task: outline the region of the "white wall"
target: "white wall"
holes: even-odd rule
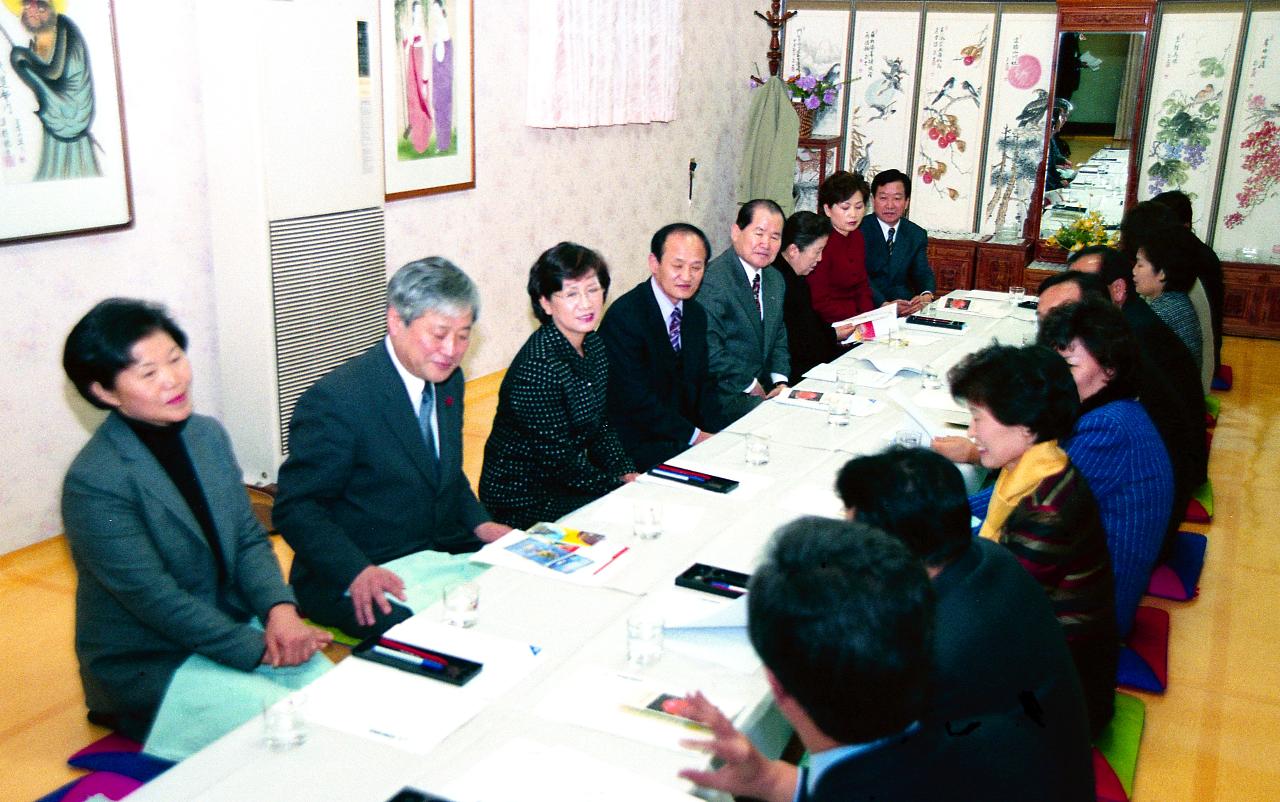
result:
[[[621,293],[643,277],[649,235],[663,223],[685,219],[705,227],[716,249],[726,247],[747,107],[747,76],[766,64],[767,30],[740,0],[685,0],[685,42],[678,119],[672,123],[579,130],[539,130],[523,126],[525,43],[528,7],[524,0],[478,0],[475,4],[477,189],[400,201],[387,205],[388,268],[431,253],[449,256],[479,282],[485,309],[464,368],[473,378],[505,367],[534,325],[523,286],[528,267],[540,251],[565,238],[599,249],[613,268],[615,287]],[[63,472],[102,416],[77,397],[59,369],[65,333],[94,302],[114,294],[146,297],[166,303],[190,335],[198,411],[219,414],[208,217],[200,95],[190,37],[180,33],[196,24],[192,3],[165,3],[163,13],[147,0],[115,0],[115,12],[136,225],[127,230],[0,246],[0,361],[6,376],[0,388],[0,554],[60,532],[58,498]],[[692,208],[687,201],[687,162],[694,155],[700,164]]]

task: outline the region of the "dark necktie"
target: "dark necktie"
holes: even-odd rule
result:
[[[439,447],[432,426],[432,420],[435,407],[435,390],[433,382],[427,381],[424,387],[419,412],[419,424],[430,460],[431,465],[438,477]]]
[[[896,228],[892,226],[888,231],[886,239],[886,243],[889,256],[892,256],[894,245],[894,240]]]
[[[668,329],[669,337],[673,350],[678,354],[681,349],[681,327],[682,313],[680,307],[674,307],[670,317],[669,330]]]
[[[761,299],[761,274],[757,270],[752,281],[752,290],[755,302],[759,311],[761,318],[763,318],[763,309]]]

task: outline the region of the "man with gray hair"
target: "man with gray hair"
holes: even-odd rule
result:
[[[290,424],[289,457],[279,471],[279,492],[273,511],[274,523],[295,552],[290,578],[303,612],[314,621],[362,638],[377,634],[412,615],[411,609],[388,600],[386,593],[405,600],[403,580],[381,564],[422,550],[465,552],[503,536],[510,528],[492,521],[474,494],[462,470],[463,374],[459,367],[480,307],[474,282],[447,259],[432,257],[405,264],[391,279],[388,290],[387,337],[318,381],[300,397]]]

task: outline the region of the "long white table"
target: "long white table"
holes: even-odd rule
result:
[[[910,398],[921,391],[920,377],[908,375],[886,389],[859,388],[858,393],[878,400],[878,411],[839,427],[829,424],[824,411],[769,402],[672,462],[744,481],[734,492],[722,495],[668,483],[634,482],[565,517],[566,524],[604,533],[630,545],[628,565],[605,587],[583,587],[498,566],[481,574],[482,604],[476,631],[541,646],[538,667],[425,754],[405,750],[371,732],[361,735],[312,722],[307,743],[286,752],[271,752],[261,741],[261,720],[254,719],[151,782],[129,798],[139,800],[340,800],[382,802],[406,785],[449,796],[457,802],[481,802],[482,797],[455,785],[482,771],[492,780],[494,754],[527,753],[533,744],[555,758],[540,772],[520,768],[514,783],[523,798],[651,799],[694,792],[675,772],[704,761],[698,755],[596,729],[547,712],[574,701],[574,678],[594,672],[637,677],[648,685],[674,691],[702,688],[712,698],[734,699],[744,704],[736,722],[768,753],[778,755],[790,732],[772,705],[760,668],[743,672],[669,648],[658,663],[637,672],[625,662],[625,620],[639,605],[653,605],[686,567],[697,561],[751,573],[776,527],[802,514],[839,515],[839,502],[832,488],[837,471],[851,456],[879,451],[889,445],[895,432],[915,425],[889,397],[891,392]],[[963,356],[995,340],[1020,346],[1033,330],[1034,312],[1018,309],[1002,319],[948,311],[936,315],[968,322],[968,331],[956,337],[905,331],[905,348],[868,342],[844,354],[835,364],[847,367],[879,352],[928,363],[943,374]],[[632,503],[640,498],[662,500],[669,514],[665,532],[657,541],[637,541],[630,536]],[[771,438],[770,461],[761,467],[745,464],[745,434],[766,434]],[[565,778],[593,772],[610,780],[597,794],[564,795]],[[320,683],[341,672],[365,672],[371,677],[410,676],[351,658],[336,666]],[[339,706],[359,711],[384,702],[376,687],[352,692]],[[833,383],[808,377],[798,388],[832,392]],[[439,605],[420,611],[419,616],[438,620]],[[981,476],[967,468],[965,481],[974,485]]]

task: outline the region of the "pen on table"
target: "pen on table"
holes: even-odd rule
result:
[[[746,588],[719,581],[711,581],[708,583],[711,587],[719,589],[746,593]]]
[[[445,664],[430,659],[422,658],[392,649],[376,645],[371,648],[377,654],[395,659],[409,664],[436,671],[441,671],[445,669]]]
[[[658,467],[653,467],[650,471],[656,475],[687,483],[692,482],[701,482],[706,481],[701,478],[663,469]]]
[[[426,651],[412,645],[383,636],[378,639],[378,644],[386,648],[402,652],[406,652],[419,657],[444,665],[448,665],[449,661],[443,656]]]
[[[594,575],[598,574],[610,565],[622,555],[629,550],[629,546],[622,548],[592,573]]]

